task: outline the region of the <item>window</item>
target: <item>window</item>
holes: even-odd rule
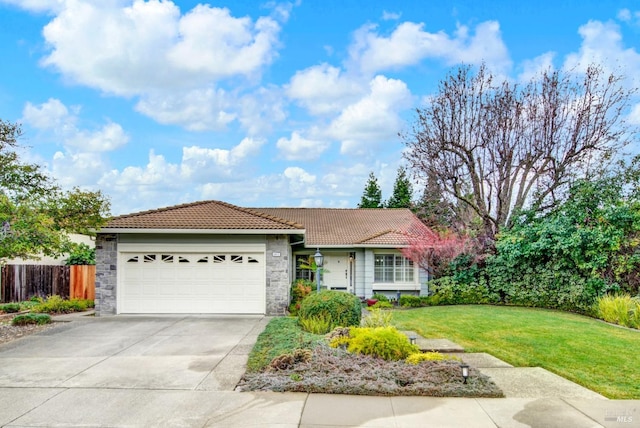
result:
[[[383,283],[387,283],[414,282],[414,266],[413,261],[400,255],[392,254],[376,254],[375,259],[374,282]]]
[[[310,255],[295,255],[296,268],[295,279],[303,279],[311,281],[315,281],[315,271],[310,268],[313,257]],[[322,274],[321,277],[322,280]]]

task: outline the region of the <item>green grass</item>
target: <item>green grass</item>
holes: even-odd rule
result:
[[[400,329],[414,331],[427,338],[446,338],[464,346],[467,352],[486,352],[517,367],[541,367],[557,374],[612,399],[640,399],[640,332],[609,325],[594,319],[574,314],[548,310],[516,307],[479,306],[443,306],[394,311],[393,323]]]
[[[290,353],[296,349],[312,349],[318,341],[323,340],[324,336],[305,332],[297,325],[297,318],[285,317],[272,319],[258,338],[249,356],[247,364],[247,372],[254,372],[259,371],[264,368],[276,357],[286,353]]]

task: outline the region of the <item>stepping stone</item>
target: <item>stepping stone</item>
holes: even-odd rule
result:
[[[473,367],[478,368],[509,368],[513,367],[513,366],[489,354],[485,353],[451,353],[458,357],[465,363]]]

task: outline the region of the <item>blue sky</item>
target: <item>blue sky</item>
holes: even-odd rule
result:
[[[627,87],[640,87],[640,3],[635,0],[581,0],[521,2],[505,1],[363,1],[337,0],[285,2],[236,1],[201,3],[196,1],[68,0],[0,0],[0,43],[4,65],[0,69],[0,118],[24,125],[24,159],[42,164],[63,186],[102,190],[111,198],[114,215],[199,200],[216,199],[243,206],[271,206],[356,207],[370,171],[378,177],[385,198],[389,198],[404,147],[398,133],[410,128],[416,106],[420,107],[450,69],[458,65],[485,63],[495,74],[518,82],[547,67],[579,69],[594,61],[625,75]],[[640,97],[636,96],[626,119],[640,125]]]

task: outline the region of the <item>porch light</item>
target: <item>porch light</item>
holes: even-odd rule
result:
[[[320,290],[321,283],[320,276],[320,271],[323,265],[324,257],[320,252],[319,247],[313,257],[316,265],[316,274],[317,292],[321,291]]]
[[[467,379],[469,376],[469,365],[465,364],[461,364],[460,366],[462,373],[462,377],[464,378],[464,382],[462,383],[466,384],[467,383]]]

